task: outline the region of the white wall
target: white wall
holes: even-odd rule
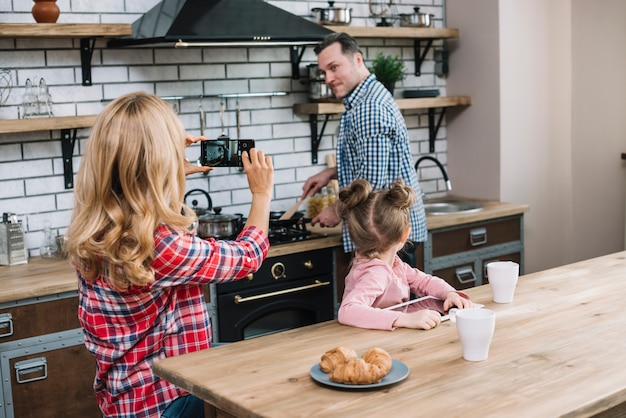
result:
[[[555,0],[548,2],[537,0],[514,1],[508,0],[447,0],[448,25],[461,29],[459,44],[451,62],[453,72],[448,79],[448,94],[454,94],[465,86],[471,86],[472,109],[458,116],[448,127],[449,144],[448,153],[451,177],[464,179],[455,186],[458,193],[472,195],[482,193],[483,197],[530,204],[530,212],[525,216],[526,272],[531,272],[623,249],[624,213],[624,173],[618,156],[624,149],[624,53],[626,4],[618,0]],[[478,183],[487,185],[482,191],[477,188]]]

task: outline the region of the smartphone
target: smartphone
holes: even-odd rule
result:
[[[200,143],[201,147],[200,164],[204,166],[217,167],[243,167],[241,156],[243,152],[255,147],[255,141],[251,139],[243,139],[233,140],[226,136],[221,136],[216,139],[205,140]]]

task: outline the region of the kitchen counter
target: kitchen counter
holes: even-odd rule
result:
[[[28,264],[9,266],[0,266],[0,303],[38,297],[71,291],[76,291],[76,277],[68,261],[63,259],[42,259],[38,257],[29,258]],[[431,216],[427,217],[428,228],[433,229],[523,213],[529,209],[527,205],[496,202],[483,202],[486,206],[482,211],[474,213]],[[308,251],[322,248],[337,247],[342,245],[341,228],[324,228],[309,226],[310,231],[324,236],[311,240],[271,246],[268,257],[272,257]]]
[[[332,321],[252,339],[155,362],[154,373],[198,396],[219,409],[237,417],[398,416],[528,417],[621,416],[626,412],[626,343],[622,330],[626,327],[626,308],[623,302],[623,279],[626,274],[626,251],[523,276],[519,280],[514,302],[510,304],[494,304],[487,285],[466,290],[473,300],[497,312],[496,327],[488,359],[482,362],[469,362],[462,359],[461,347],[454,324],[449,321],[430,331],[399,329],[392,331],[376,331],[347,327]],[[406,380],[377,390],[337,390],[317,383],[310,378],[310,371],[325,351],[339,345],[350,347],[361,353],[374,345],[386,349],[392,356],[409,367],[411,373]]]

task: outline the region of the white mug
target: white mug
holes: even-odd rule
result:
[[[519,275],[519,264],[512,261],[499,261],[495,262],[487,263],[487,275],[493,296],[493,301],[497,303],[510,303],[512,302]]]
[[[451,322],[455,323],[461,344],[464,359],[468,361],[482,361],[487,359],[491,342],[495,328],[495,312],[491,310],[475,308],[460,309],[452,308],[449,312]]]

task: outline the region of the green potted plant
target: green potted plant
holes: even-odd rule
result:
[[[379,81],[390,91],[393,96],[395,83],[402,80],[406,77],[406,66],[399,56],[393,55],[386,56],[379,52],[374,59],[370,68],[370,72],[374,74]]]

